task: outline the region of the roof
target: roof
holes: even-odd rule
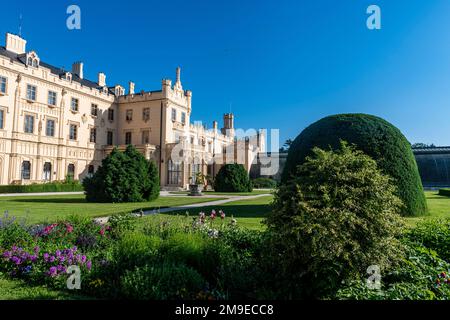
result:
[[[8,58],[19,63],[26,65],[25,61],[21,60],[21,55],[15,53],[7,50],[4,46],[0,46],[0,55]],[[72,73],[72,80],[81,84],[82,86],[100,90],[103,89],[95,82],[91,81],[87,79],[82,79],[77,75]],[[40,61],[40,66],[49,69],[52,74],[59,76],[69,71],[62,68],[56,67],[47,63]]]
[[[421,154],[449,154],[450,152],[450,146],[442,146],[438,147],[434,147],[416,148],[412,148],[413,153],[416,155]]]

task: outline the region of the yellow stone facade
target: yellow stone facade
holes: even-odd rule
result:
[[[121,85],[107,86],[106,74],[99,73],[97,81],[91,81],[84,78],[83,62],[75,62],[70,72],[40,61],[38,53],[26,50],[26,41],[18,36],[6,33],[6,47],[0,47],[0,184],[26,184],[65,180],[68,175],[79,181],[96,171],[102,160],[115,146],[122,150],[131,143],[148,158],[155,160],[160,170],[161,185],[165,187],[186,188],[195,172],[200,172],[214,176],[224,162],[240,162],[249,170],[258,152],[265,152],[264,133],[258,131],[254,137],[242,140],[236,139],[233,114],[224,114],[224,128],[219,129],[216,120],[210,130],[199,124],[191,124],[191,111],[192,91],[182,89],[179,67],[177,69],[175,82],[164,78],[160,90],[134,93],[134,83],[130,82],[128,92]],[[182,158],[174,159],[174,152],[182,148]]]

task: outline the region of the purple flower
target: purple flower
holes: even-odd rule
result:
[[[87,269],[90,270],[91,270],[92,264],[91,260],[88,260],[86,264]]]
[[[45,262],[48,262],[49,258],[49,254],[48,253],[44,253],[43,257]]]
[[[53,277],[57,275],[57,267],[53,266],[51,267],[50,268],[48,274],[49,276]]]

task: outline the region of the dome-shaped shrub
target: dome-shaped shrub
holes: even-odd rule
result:
[[[222,192],[251,192],[253,187],[249,177],[248,173],[242,164],[225,164],[219,171],[215,177],[214,186],[215,191]]]
[[[358,148],[377,161],[379,168],[392,177],[397,187],[397,194],[404,203],[405,207],[402,211],[403,216],[416,216],[426,214],[427,206],[416,162],[409,143],[400,130],[385,120],[375,116],[363,114],[339,114],[326,117],[310,125],[295,139],[290,148],[282,177],[282,183],[286,182],[295,172],[297,165],[302,164],[307,156],[312,154],[312,148],[317,147],[324,149],[330,148],[335,149],[339,148],[341,139],[351,144],[355,144]]]

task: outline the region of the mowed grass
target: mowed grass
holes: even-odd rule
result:
[[[438,218],[450,218],[450,197],[442,196],[438,195],[438,191],[427,191],[425,192],[429,213],[429,215],[421,217],[417,217],[405,218],[407,226],[413,227],[419,222],[427,219]]]
[[[25,217],[28,223],[37,223],[50,221],[54,221],[69,215],[76,214],[86,215],[93,217],[107,216],[115,213],[124,212],[130,212],[142,209],[147,210],[177,206],[218,200],[218,198],[198,197],[160,197],[154,201],[135,203],[87,203],[85,199],[84,195],[53,195],[51,196],[30,196],[8,197],[0,197],[0,212],[8,211],[9,215],[20,218]]]
[[[43,286],[31,286],[23,281],[21,280],[15,280],[7,279],[0,277],[0,300],[88,300],[86,299],[92,300],[92,298],[82,296],[74,295],[75,294],[50,289]]]
[[[232,217],[237,220],[238,225],[246,228],[260,230],[264,229],[264,226],[261,222],[271,210],[271,203],[273,199],[273,195],[269,195],[256,198],[239,200],[226,203],[221,205],[213,206],[208,206],[186,210],[182,210],[164,213],[159,214],[158,220],[161,217],[168,217],[178,219],[181,221],[192,222],[192,217],[197,217],[201,211],[208,215],[214,210],[218,213],[219,209],[225,211],[226,217],[223,222],[224,223],[228,223],[231,221]],[[143,221],[145,224],[145,219],[155,219],[155,216],[146,216]],[[220,217],[217,217],[215,223],[218,224],[222,223]],[[186,212],[188,212],[188,217],[186,217]]]

